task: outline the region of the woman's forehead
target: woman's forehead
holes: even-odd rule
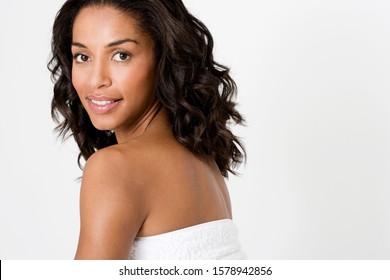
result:
[[[108,44],[121,40],[128,39],[134,42],[141,43],[152,39],[139,29],[139,23],[135,17],[108,5],[100,6],[95,5],[83,8],[76,17],[73,27],[72,34],[72,40],[77,42],[82,41],[87,41],[91,43]]]

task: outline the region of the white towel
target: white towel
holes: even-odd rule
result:
[[[145,237],[139,237],[135,239],[131,249],[130,258],[136,260],[156,260],[160,259],[173,260],[207,260],[230,259],[244,259],[245,255],[241,250],[241,246],[238,240],[238,230],[232,220],[228,219],[219,220],[205,223],[157,235]]]

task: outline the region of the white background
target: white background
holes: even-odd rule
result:
[[[235,221],[239,228],[241,241],[249,259],[390,259],[390,253],[390,78],[390,2],[375,0],[298,0],[294,1],[280,0],[184,0],[186,6],[210,28],[216,42],[216,59],[232,68],[232,74],[239,87],[238,101],[240,111],[247,117],[247,128],[234,128],[247,145],[248,163],[240,168],[241,177],[230,177],[229,186],[233,203]],[[76,179],[82,175],[75,162],[78,153],[72,139],[62,145],[53,132],[54,125],[50,117],[52,86],[46,66],[49,56],[51,27],[56,13],[64,1],[59,0],[35,1],[0,1],[0,259],[72,259],[77,245],[79,224],[78,207],[79,183]]]

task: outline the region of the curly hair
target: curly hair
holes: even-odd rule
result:
[[[81,158],[88,159],[95,151],[117,143],[115,135],[109,131],[100,131],[93,126],[72,84],[72,59],[71,48],[73,23],[80,10],[90,5],[108,5],[128,14],[136,19],[141,30],[150,36],[154,42],[157,76],[156,94],[159,101],[167,110],[172,131],[177,140],[192,152],[202,158],[213,157],[223,176],[227,177],[229,172],[236,174],[233,169],[245,160],[245,150],[239,138],[234,135],[228,127],[229,123],[244,124],[244,117],[235,109],[236,104],[233,100],[236,94],[236,84],[229,74],[228,68],[213,60],[213,38],[206,26],[188,11],[181,0],[67,0],[58,13],[54,23],[52,37],[52,57],[48,64],[54,84],[54,94],[51,106],[52,117],[57,123],[56,130],[64,139],[73,136],[80,150],[78,162],[81,169]]]

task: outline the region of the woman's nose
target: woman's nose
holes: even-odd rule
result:
[[[109,87],[112,83],[108,66],[104,63],[99,61],[94,61],[92,64],[92,69],[89,79],[90,86],[94,89],[98,89],[106,87]]]

